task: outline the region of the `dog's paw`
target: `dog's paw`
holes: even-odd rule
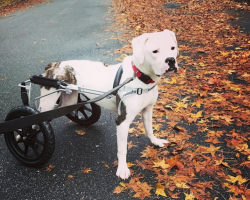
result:
[[[164,144],[168,144],[169,142],[169,141],[164,139],[160,139],[155,137],[156,138],[154,138],[150,141],[155,145],[160,147],[164,147]]]
[[[117,176],[124,180],[129,178],[130,174],[130,171],[128,167],[127,168],[127,164],[123,165],[119,165],[116,173]]]

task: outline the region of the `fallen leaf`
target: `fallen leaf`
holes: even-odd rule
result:
[[[167,196],[164,190],[165,189],[164,186],[163,186],[159,183],[157,183],[156,186],[156,190],[155,194],[158,195],[162,196],[167,197]]]
[[[86,174],[92,171],[90,168],[87,168],[83,170],[81,171]]]
[[[124,191],[124,188],[119,186],[117,186],[113,192],[113,193],[118,194],[119,194]]]
[[[45,171],[48,172],[49,172],[56,166],[52,165],[48,165],[50,166],[46,167]]]
[[[72,175],[68,175],[68,178],[71,179],[75,176]]]
[[[136,164],[134,164],[130,162],[128,162],[127,165],[129,168],[135,165]]]
[[[87,133],[82,130],[76,130],[76,133],[79,135],[85,135]]]

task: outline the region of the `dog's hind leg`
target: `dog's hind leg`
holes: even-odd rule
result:
[[[40,93],[41,91],[41,96],[43,96],[45,97],[43,97],[40,99],[39,108],[38,108],[40,112],[43,112],[48,111],[54,109],[56,103],[61,94],[61,92],[59,92],[53,93],[51,92],[53,92],[57,89],[53,88],[50,88],[48,89],[44,87],[42,87]],[[46,94],[50,94],[48,96],[44,96],[44,95],[48,95]],[[52,93],[51,95],[50,93],[51,93]]]
[[[62,92],[61,101],[62,99],[61,107],[67,106],[70,105],[76,104],[78,99],[78,92],[76,91],[72,91],[72,93],[70,94],[66,94],[66,92]]]
[[[161,147],[165,146],[163,145],[169,143],[169,141],[164,139],[160,139],[154,136],[153,132],[152,123],[152,119],[153,105],[150,105],[148,106],[142,110],[142,117],[146,133],[149,138],[154,145]]]

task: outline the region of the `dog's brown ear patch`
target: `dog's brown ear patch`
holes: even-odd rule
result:
[[[65,70],[64,79],[65,82],[71,84],[77,84],[77,80],[76,80],[74,71],[73,67],[69,66],[65,66],[64,69]]]
[[[64,67],[64,74],[60,74],[56,75],[56,77],[55,78],[59,80],[61,80],[69,84],[77,84],[73,67],[67,65],[67,66]]]
[[[50,78],[54,78],[55,73],[54,72],[56,68],[57,70],[58,66],[59,68],[60,62],[52,62],[48,64],[45,68],[44,78],[45,77]]]
[[[44,72],[43,76],[49,78],[54,78],[65,82],[71,84],[77,84],[73,67],[72,67],[68,65],[63,68],[65,70],[59,70],[61,71],[59,75],[58,73],[59,71],[57,69],[59,68],[60,62],[50,62],[45,68],[45,74]],[[57,70],[57,72],[55,71]]]

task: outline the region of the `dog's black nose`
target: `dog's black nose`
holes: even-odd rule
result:
[[[169,67],[170,68],[166,71],[168,72],[172,71],[177,72],[177,67],[176,69],[175,64],[176,62],[174,57],[168,57],[165,61],[165,63],[168,63]]]
[[[167,59],[166,57],[165,63],[174,64],[175,64],[175,58],[173,57],[168,57]]]

